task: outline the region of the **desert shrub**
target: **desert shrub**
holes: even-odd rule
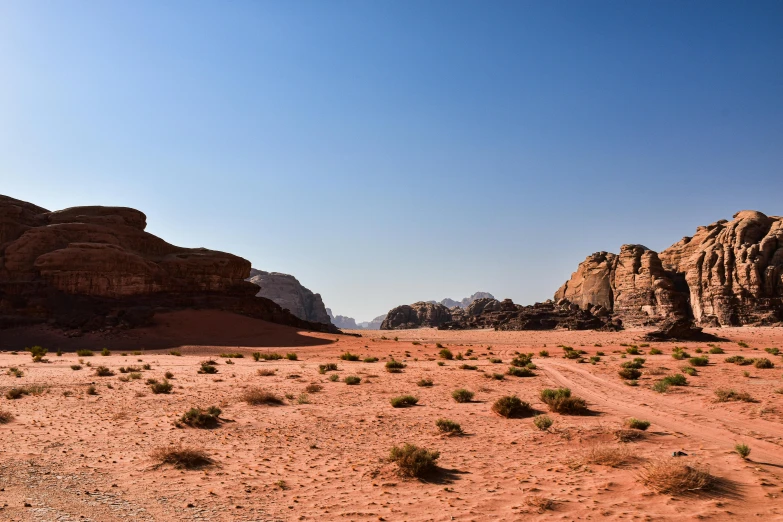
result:
[[[569,350],[565,352],[563,357],[567,359],[580,359],[581,357],[580,353],[577,351],[571,350]]]
[[[675,347],[672,353],[672,357],[676,360],[682,360],[690,357],[690,355],[686,352],[685,352],[683,347]]]
[[[167,464],[172,465],[178,469],[198,469],[204,467],[213,463],[213,459],[209,458],[205,451],[200,448],[181,446],[164,447],[154,450],[151,455],[153,459],[157,460],[159,466]]]
[[[361,378],[357,376],[347,376],[344,378],[344,382],[348,385],[356,385],[360,384],[361,380]]]
[[[219,417],[222,413],[221,409],[215,406],[211,406],[205,410],[198,408],[192,408],[183,415],[180,420],[182,423],[195,428],[213,428],[218,426],[220,421]]]
[[[440,342],[436,342],[436,347],[440,349],[441,348],[443,348],[443,346]]]
[[[515,367],[513,366],[508,368],[507,374],[512,376],[519,377],[532,377],[536,374],[530,369],[526,367]]]
[[[201,365],[200,369],[198,371],[199,374],[214,374],[218,373],[218,369],[212,364],[208,364],[207,362],[202,362]]]
[[[251,354],[254,360],[255,361],[257,362],[261,360],[261,353],[259,352],[254,352]]]
[[[344,352],[340,357],[340,359],[348,361],[359,361],[360,357],[357,355],[353,354],[349,352]]]
[[[171,379],[175,376],[174,375],[172,372],[168,371],[164,373],[164,377],[167,379]]]
[[[98,395],[96,386],[92,385],[89,385],[86,390],[85,393],[88,395]]]
[[[29,394],[25,388],[12,388],[7,391],[5,395],[6,399],[13,400],[21,398],[23,396]]]
[[[466,403],[471,401],[474,397],[474,393],[466,389],[457,389],[452,392],[452,397],[456,402],[461,403]]]
[[[435,462],[440,456],[439,451],[433,451],[406,443],[402,448],[395,446],[390,450],[390,461],[397,464],[401,473],[407,476],[414,477],[420,477],[437,468]]]
[[[417,404],[419,398],[409,395],[404,395],[391,398],[390,402],[393,407],[398,408],[408,407]]]
[[[402,368],[406,368],[406,364],[393,359],[386,362],[385,367],[388,372],[393,373],[397,373],[401,372]]]
[[[277,370],[275,369],[263,368],[261,368],[256,371],[257,375],[262,376],[273,376],[275,375]]]
[[[276,395],[261,388],[253,387],[244,391],[241,397],[243,401],[251,405],[278,405],[283,404],[283,400]]]
[[[275,360],[279,360],[283,358],[284,357],[280,354],[275,352],[266,352],[262,353],[259,353],[259,358],[266,361]]]
[[[664,380],[661,380],[656,382],[652,385],[651,389],[659,393],[665,393],[669,390],[670,386],[670,384]]]
[[[780,355],[780,351],[779,349],[775,347],[776,348],[765,348],[764,350],[768,353],[772,355]]]
[[[442,361],[438,361],[436,364],[439,366],[444,366],[445,363]]]
[[[647,430],[650,425],[650,421],[641,420],[634,418],[629,418],[625,423],[626,426],[631,429],[641,430],[643,431]]]
[[[491,363],[496,364],[500,364],[502,363],[502,359],[498,358],[490,358],[488,359]]]
[[[615,438],[620,442],[627,443],[635,441],[640,439],[644,436],[642,432],[638,430],[632,429],[619,429],[614,432]]]
[[[332,382],[337,382],[339,379],[339,375],[335,374],[331,374],[329,377],[329,380]]]
[[[586,404],[585,400],[571,395],[570,389],[566,388],[560,388],[556,389],[545,389],[540,392],[540,399],[549,407],[550,411],[563,414],[582,414],[587,412]]]
[[[27,349],[29,351],[34,362],[42,362],[44,357],[49,351],[45,348],[37,345]]]
[[[541,431],[545,431],[549,429],[553,424],[553,420],[546,415],[536,415],[533,420],[534,425]]]
[[[133,372],[128,375],[129,379],[134,380],[138,380],[142,378],[142,374],[138,372]]]
[[[525,367],[532,362],[532,357],[527,354],[520,354],[511,360],[510,365],[516,367]]]
[[[310,383],[312,384],[308,384],[305,388],[306,392],[311,393],[316,393],[322,391],[323,387],[323,386],[320,385],[315,383]]]
[[[591,356],[590,359],[590,363],[594,365],[601,360],[600,356]]]
[[[492,411],[506,418],[516,418],[531,415],[533,411],[529,403],[522,401],[515,395],[500,397],[491,407]]]
[[[182,356],[181,351],[177,350],[171,350],[170,352],[169,350],[169,355],[176,356]]]
[[[633,355],[638,355],[640,352],[637,345],[633,345],[626,348],[626,353]]]
[[[460,369],[467,370],[477,370],[477,366],[473,365],[463,364],[459,366]]]
[[[663,353],[662,350],[661,350],[657,348],[652,348],[649,350],[649,354],[652,355],[658,355]]]
[[[427,378],[423,378],[417,382],[417,385],[421,387],[431,387],[433,386],[433,382],[432,380]]]
[[[756,368],[763,369],[769,369],[774,368],[774,363],[767,358],[757,358],[759,359],[754,359],[754,363],[753,363]]]
[[[746,359],[740,355],[736,355],[725,358],[725,362],[740,365],[748,365],[753,364],[753,359]]]
[[[697,375],[697,371],[695,368],[691,367],[684,367],[680,370],[685,374],[686,374],[690,376],[695,376]]]
[[[14,415],[9,411],[1,409],[0,410],[0,424],[6,424],[10,422],[14,419]]]
[[[308,394],[306,393],[301,393],[297,398],[296,402],[301,405],[310,403]]]
[[[116,375],[113,371],[108,368],[104,366],[99,366],[95,368],[95,375],[103,377]]]
[[[76,354],[81,357],[84,357],[93,356],[94,354],[91,350],[85,349],[81,349],[76,351]]]
[[[703,367],[708,365],[709,361],[708,357],[704,356],[700,356],[702,357],[693,357],[688,360],[689,364],[694,367]]]
[[[150,385],[151,389],[154,394],[166,394],[170,393],[173,388],[172,384],[168,382],[165,378],[162,382],[155,382]]]
[[[443,418],[441,418],[436,421],[436,425],[440,431],[444,433],[455,434],[462,434],[463,432],[459,423]]]
[[[444,348],[439,351],[439,356],[444,359],[448,360],[452,360],[454,356],[452,352],[448,349]]]
[[[333,363],[327,363],[325,364],[319,365],[319,372],[320,374],[324,374],[329,371],[335,371],[339,370],[337,364]]]
[[[687,386],[687,380],[685,376],[681,374],[674,374],[664,377],[663,381],[665,381],[668,385],[673,386]]]
[[[290,352],[288,353],[286,353],[286,359],[292,361],[296,361],[298,360],[298,356],[296,353]]]
[[[499,373],[487,373],[483,375],[487,378],[489,378],[497,380],[504,380],[505,378],[503,374]]]
[[[711,346],[711,347],[709,351],[710,354],[721,354],[725,353],[723,349],[718,346]]]
[[[749,394],[745,392],[738,392],[732,389],[716,389],[715,392],[716,398],[716,402],[728,402],[732,401],[751,402],[758,402]]]
[[[244,358],[243,354],[236,352],[238,353],[221,353],[219,356],[222,358]]]
[[[639,369],[643,367],[646,360],[640,357],[635,357],[632,361],[628,361],[621,364],[621,368],[635,369]]]
[[[363,362],[368,363],[374,363],[378,361],[378,358],[376,357],[368,357],[364,359]]]
[[[7,374],[15,376],[16,378],[20,378],[24,376],[24,372],[18,368],[16,367],[11,367],[7,370]]]
[[[640,370],[632,368],[622,368],[618,373],[621,378],[629,380],[634,380],[639,378],[643,374]]]
[[[743,459],[747,459],[751,451],[751,449],[747,445],[742,443],[737,443],[734,448],[736,453],[742,457]]]
[[[111,355],[111,351],[107,348],[103,348],[101,352],[101,355],[104,356],[109,356]]]
[[[741,341],[737,343],[738,345],[739,346],[743,348],[747,348],[750,346],[746,343]]]
[[[708,489],[714,482],[714,477],[704,468],[698,464],[689,465],[676,458],[670,458],[651,461],[644,465],[638,476],[640,482],[649,488],[659,493],[668,494],[687,494],[696,491]]]
[[[78,364],[73,364],[75,365],[70,365],[70,368],[75,371],[81,370],[82,368],[82,366]]]
[[[622,465],[633,459],[634,455],[630,449],[624,446],[610,445],[602,445],[596,445],[586,449],[577,460],[578,463],[583,465],[587,464],[602,465],[613,467],[617,467]]]
[[[539,351],[538,355],[543,358],[549,357],[549,352],[546,350],[542,350],[540,351]]]

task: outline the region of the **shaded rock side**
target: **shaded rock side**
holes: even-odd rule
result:
[[[757,211],[742,211],[735,214],[732,221],[721,220],[705,227],[698,227],[695,236],[684,238],[659,254],[640,245],[623,245],[619,255],[601,252],[592,255],[582,262],[572,276],[555,294],[555,299],[567,298],[584,309],[590,305],[600,305],[607,308],[626,325],[657,324],[669,318],[693,318],[698,324],[718,326],[779,324],[783,319],[783,217],[769,217]]]
[[[412,329],[426,327],[437,327],[451,320],[452,316],[451,311],[443,305],[438,303],[417,302],[410,305],[404,305],[396,307],[388,312],[380,327],[381,330],[407,329]]]
[[[331,323],[341,329],[358,329],[360,328],[355,321],[355,319],[350,317],[340,315],[334,316],[330,308],[326,308],[326,311],[331,321]]]
[[[250,263],[241,257],[203,248],[185,248],[174,246],[146,231],[146,216],[138,210],[122,207],[78,207],[52,212],[32,204],[0,195],[0,327],[39,322],[47,322],[69,328],[95,329],[120,325],[133,326],[150,318],[155,307],[206,307],[219,308],[298,327],[318,330],[322,328],[286,313],[272,301],[252,302],[249,298],[257,292],[257,287],[243,280],[249,276]]]
[[[303,285],[292,275],[274,272],[268,272],[255,269],[250,269],[250,276],[246,280],[258,286],[257,296],[266,298],[271,300],[301,319],[318,323],[331,324],[331,320],[320,294],[314,293]]]

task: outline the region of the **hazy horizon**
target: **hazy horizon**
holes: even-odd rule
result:
[[[660,251],[696,229],[747,208],[783,216],[783,3],[779,2],[430,2],[79,2],[9,1],[0,4],[0,115],[0,193],[54,210],[79,205],[114,205],[134,207],[147,214],[149,231],[176,245],[224,250],[249,259],[254,268],[291,274],[322,298],[333,313],[366,322],[395,306],[421,300],[461,299],[481,290],[525,304],[549,299],[588,254],[635,242]]]

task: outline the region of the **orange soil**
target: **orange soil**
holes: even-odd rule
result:
[[[637,387],[626,386],[617,374],[625,349],[620,343],[636,344],[643,331],[603,332],[522,332],[413,330],[390,332],[360,332],[362,337],[309,333],[220,312],[180,312],[160,315],[157,326],[124,333],[124,338],[94,335],[69,340],[42,328],[1,332],[3,349],[34,341],[49,348],[48,363],[33,363],[28,353],[0,352],[0,408],[16,417],[0,427],[0,520],[435,520],[638,519],[783,520],[783,401],[782,358],[762,351],[765,347],[783,348],[783,328],[745,328],[710,330],[729,341],[718,343],[727,353],[709,356],[710,364],[688,379],[688,385],[662,394],[651,391],[650,384],[688,364],[670,357],[674,343],[654,343],[665,353],[651,356],[644,346],[645,369],[664,368],[659,375],[643,374]],[[666,456],[679,449],[687,453],[682,462],[707,464],[713,475],[725,479],[722,491],[678,496],[653,493],[636,480],[646,460]],[[550,432],[538,431],[531,418],[505,419],[491,413],[492,403],[501,396],[515,394],[543,413],[547,408],[538,398],[541,388],[563,386],[587,400],[591,416],[569,416],[547,413],[555,422]],[[652,422],[641,441],[626,444],[634,458],[619,468],[579,463],[579,455],[596,444],[618,446],[613,434],[631,416]],[[386,459],[390,448],[405,441],[440,451],[439,471],[425,480],[403,479]],[[216,462],[203,470],[187,471],[157,465],[149,454],[158,447],[179,443],[203,448]],[[189,407],[221,406],[224,423],[212,430],[175,427],[175,422]],[[534,357],[536,377],[496,380],[487,376],[505,372],[515,352],[549,351],[550,357]],[[287,398],[283,406],[251,406],[239,400],[243,389],[257,385]],[[596,365],[564,359],[558,344],[605,355]],[[714,391],[722,387],[750,393],[758,402],[714,403]],[[762,369],[725,363],[726,356],[768,357],[776,368]],[[146,378],[162,379],[166,370],[174,373],[172,394],[151,394]],[[251,352],[296,352],[299,361],[254,362]],[[471,349],[478,360],[451,360],[439,366],[437,341],[456,354]],[[464,436],[442,436],[434,425],[438,417],[460,422]],[[140,380],[120,381],[119,366],[152,365]],[[10,400],[3,397],[9,388],[44,385],[44,393]],[[79,357],[71,351],[57,357],[55,349],[92,348],[97,354],[80,359],[93,365],[74,372]],[[395,409],[388,403],[392,396],[411,393],[420,399],[416,407]],[[218,375],[198,375],[199,362],[210,355],[218,361]],[[452,390],[463,387],[476,392],[475,402],[460,404],[451,399]],[[318,373],[318,364],[337,362],[340,383]],[[375,363],[341,361],[338,356],[345,352],[381,358]],[[383,363],[393,357],[408,364],[401,374],[386,373]],[[309,382],[323,385],[323,391],[308,394],[309,404],[297,403]],[[747,443],[752,451],[747,461],[732,451],[737,441]],[[541,512],[530,504],[538,498],[553,500],[552,509]],[[117,375],[98,378],[92,368],[103,364]],[[350,374],[363,378],[360,385],[348,386],[341,380]],[[692,356],[706,343],[681,343]],[[241,352],[245,357],[231,360],[218,357],[222,352]],[[434,380],[434,387],[416,386],[422,377]],[[258,376],[259,368],[276,369],[274,376]],[[6,372],[15,366],[25,374],[20,379]],[[98,396],[84,393],[91,383],[97,387]],[[98,353],[105,345],[114,351],[106,358]],[[458,368],[463,363],[479,366],[477,371]]]

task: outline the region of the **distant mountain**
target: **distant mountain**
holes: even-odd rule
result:
[[[334,325],[341,329],[358,329],[359,327],[356,323],[354,318],[349,317],[340,315],[334,316],[330,308],[326,308],[326,312]]]
[[[429,303],[436,304],[440,304],[448,308],[452,308],[456,306],[462,308],[466,308],[475,301],[482,298],[494,299],[493,295],[487,292],[477,292],[469,297],[464,298],[460,301],[456,301],[450,298],[446,298],[439,302],[435,301],[426,301]]]
[[[251,268],[248,281],[259,286],[258,297],[264,297],[271,300],[283,308],[288,310],[295,316],[308,321],[330,324],[330,317],[326,310],[320,294],[314,293],[305,287],[292,275],[274,272],[267,272]]]
[[[386,317],[386,313],[373,319],[372,321],[359,323],[359,327],[370,330],[379,330],[381,325]]]

